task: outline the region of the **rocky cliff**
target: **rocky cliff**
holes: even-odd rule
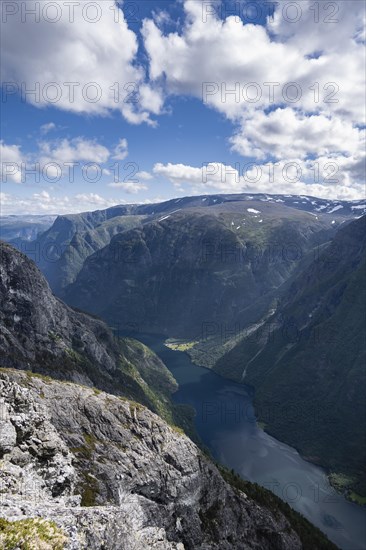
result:
[[[140,343],[130,339],[120,339],[113,335],[110,329],[100,320],[68,307],[53,295],[46,281],[33,262],[10,246],[0,242],[0,366],[32,371],[55,378],[70,380],[136,399],[170,421],[180,423],[176,411],[170,400],[170,395],[176,388],[176,383],[169,371],[157,356]]]
[[[294,550],[306,547],[282,512],[258,505],[243,492],[235,489],[225,482],[216,468],[186,436],[167,426],[159,417],[140,405],[121,398],[70,383],[51,380],[21,372],[9,370],[0,374],[1,415],[0,426],[1,483],[0,488],[2,502],[0,528],[0,539],[5,546],[12,536],[24,541],[39,540],[39,548],[144,550],[148,548],[165,549],[282,549]],[[321,543],[314,536],[312,548],[335,548],[318,534]]]

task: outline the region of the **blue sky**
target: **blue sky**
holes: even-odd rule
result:
[[[363,91],[364,35],[362,2],[337,2],[334,14],[327,3],[319,2],[317,14],[313,2],[278,2],[275,10],[270,2],[209,2],[204,0],[125,2],[117,9],[112,0],[100,2],[99,20],[93,23],[94,9],[84,0],[71,17],[62,0],[58,0],[59,12],[39,12],[35,17],[21,11],[34,7],[34,0],[22,2],[8,2],[2,24],[2,75],[3,93],[1,131],[2,165],[1,200],[3,214],[24,213],[57,213],[96,209],[123,202],[145,202],[192,194],[231,192],[299,193],[342,199],[358,199],[364,196],[364,120]],[[80,92],[94,82],[103,95],[99,101],[89,103]],[[22,84],[29,88],[39,85],[39,97],[30,96],[26,99],[11,91]],[[138,94],[135,103],[124,102],[132,83]],[[65,82],[78,82],[73,102]],[[109,89],[117,83],[122,94],[116,102]],[[54,104],[48,94],[54,92],[53,83],[62,94]],[[69,163],[78,163],[71,178]],[[37,182],[29,170],[37,171]]]

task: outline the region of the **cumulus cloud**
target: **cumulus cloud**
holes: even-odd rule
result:
[[[122,190],[129,194],[137,194],[138,192],[147,190],[149,188],[144,184],[140,183],[137,181],[127,181],[125,182],[113,182],[107,185],[109,186],[109,187],[121,189]]]
[[[26,197],[2,192],[0,195],[0,215],[19,214],[48,214],[77,213],[91,210],[107,208],[125,202],[120,199],[108,199],[94,193],[78,194],[70,196],[66,195],[60,196],[52,195],[47,191],[44,190]]]
[[[41,175],[47,183],[60,180],[67,174],[74,180],[77,169],[85,171],[86,167],[91,181],[96,181],[103,175],[111,175],[110,169],[102,166],[111,158],[122,160],[128,155],[128,145],[126,139],[121,139],[115,148],[111,151],[96,140],[86,139],[82,137],[77,137],[70,139],[66,138],[39,142],[37,151],[25,154],[21,150],[20,146],[6,144],[2,141],[0,142],[1,164],[1,176],[2,182],[29,183],[41,183]],[[94,169],[95,177],[90,176]]]
[[[183,25],[173,26],[167,12],[159,12],[143,22],[142,33],[148,60],[148,77],[137,57],[139,41],[113,0],[96,3],[85,11],[86,0],[68,8],[61,0],[54,2],[27,0],[4,19],[2,31],[7,48],[3,53],[2,76],[6,93],[14,93],[13,84],[36,92],[26,94],[26,100],[40,107],[51,105],[71,112],[103,115],[118,110],[130,124],[155,123],[150,116],[161,114],[170,96],[193,96],[231,121],[233,129],[229,142],[232,150],[244,158],[255,159],[263,172],[270,162],[277,161],[279,169],[276,179],[254,181],[254,168],[243,176],[242,169],[211,162],[204,178],[202,168],[180,164],[155,164],[152,172],[154,176],[168,179],[180,193],[188,186],[195,192],[209,191],[222,192],[254,191],[314,194],[331,198],[357,198],[364,195],[364,104],[365,20],[363,3],[357,0],[323,3],[310,0],[294,3],[289,13],[287,0],[276,2],[274,16],[268,18],[265,26],[252,24],[238,17],[220,12],[221,2],[184,1],[185,19]],[[122,160],[128,155],[128,143],[124,137],[111,150],[96,141],[79,138],[48,141],[43,138],[36,155],[42,164],[84,162],[106,163],[108,159]],[[35,156],[23,154],[19,146],[1,144],[3,156],[7,163],[7,180],[18,183],[22,181],[21,161],[35,162]],[[147,189],[143,182],[153,178],[152,174],[143,171],[138,174],[138,182],[115,182],[109,185],[133,194]],[[302,176],[294,181],[283,168],[294,161],[300,166]],[[39,22],[30,14],[22,23],[22,6],[40,11]],[[55,127],[52,122],[40,127],[44,137]],[[337,178],[328,177],[332,164],[336,166]],[[59,13],[60,19],[53,23],[48,20]],[[294,6],[301,11],[294,21]],[[103,166],[103,175],[110,175],[108,168]],[[319,177],[314,176],[314,165],[318,167]]]
[[[2,19],[1,30],[6,47],[2,53],[2,83],[9,83],[5,93],[14,93],[13,82],[23,93],[23,97],[34,105],[40,107],[51,105],[70,112],[105,115],[112,110],[118,110],[131,123],[151,122],[150,113],[158,113],[161,105],[158,92],[145,81],[145,71],[137,62],[138,41],[134,32],[129,29],[122,10],[118,8],[114,0],[104,0],[100,2],[64,2],[60,0],[51,3],[46,0],[27,0],[18,4],[9,2],[10,7],[5,9]],[[131,89],[137,90],[137,100],[131,101]],[[143,86],[142,93],[138,93],[139,86]]]
[[[155,174],[168,180],[178,189],[188,194],[217,193],[263,193],[309,195],[332,199],[356,200],[364,197],[364,183],[354,183],[353,177],[357,178],[363,169],[361,158],[356,159],[344,156],[333,156],[331,157],[320,157],[312,161],[299,158],[287,159],[272,163],[236,163],[234,167],[217,162],[208,164],[198,167],[180,164],[156,164],[153,170]]]
[[[146,171],[141,171],[136,174],[136,178],[140,180],[150,180],[154,177],[148,172]]]
[[[364,179],[360,169],[352,170],[355,166],[361,167],[365,142],[364,119],[364,75],[365,53],[364,49],[365,27],[364,6],[356,0],[325,4],[309,2],[293,3],[289,11],[289,3],[282,0],[276,4],[274,16],[268,18],[265,26],[251,24],[236,16],[223,13],[221,4],[185,0],[184,6],[186,17],[185,24],[180,31],[166,33],[159,20],[144,20],[143,35],[150,62],[150,79],[164,85],[166,97],[173,95],[188,95],[200,98],[207,106],[220,112],[233,122],[234,131],[230,141],[233,150],[244,157],[259,159],[263,164],[272,160],[287,162],[292,159],[299,159],[305,174],[307,162],[323,159],[339,163],[340,180],[329,188],[325,185],[311,188],[314,193],[353,196],[360,192]],[[169,172],[168,178],[177,187],[182,180],[178,172],[184,173],[184,182],[193,182],[195,171],[179,165],[156,166],[159,173]],[[288,187],[288,181],[272,183],[272,192]],[[223,189],[223,183],[214,178],[211,182],[213,189]],[[240,186],[235,177],[229,188],[236,191]],[[302,184],[302,192],[311,192],[305,179]]]
[[[62,166],[66,163],[73,163],[81,161],[88,162],[92,162],[100,164],[106,163],[110,155],[108,148],[98,143],[98,142],[78,137],[70,140],[68,139],[57,140],[52,142],[41,142],[39,145],[40,152],[42,159],[42,163],[50,162],[54,162]]]
[[[354,122],[363,116],[363,69],[365,58],[363,44],[355,38],[364,26],[363,6],[356,0],[336,3],[340,10],[338,24],[324,22],[329,14],[323,11],[320,15],[320,22],[315,22],[315,15],[308,0],[301,3],[302,13],[297,25],[285,20],[282,3],[278,3],[274,19],[268,18],[267,26],[249,24],[234,16],[228,16],[223,19],[213,13],[204,15],[208,3],[186,0],[184,5],[186,13],[186,23],[182,31],[165,34],[156,21],[145,20],[143,30],[145,44],[150,60],[150,79],[165,80],[167,94],[189,94],[202,98],[207,104],[235,120],[258,108],[267,108],[273,105],[292,105],[295,99],[297,107],[324,113],[340,113]]]
[[[340,152],[350,154],[357,153],[365,150],[365,130],[359,130],[350,122],[335,116],[315,115],[311,114],[307,116],[288,107],[283,109],[279,108],[267,114],[262,111],[257,111],[249,118],[244,121],[240,129],[231,139],[233,149],[242,155],[261,159],[271,156],[279,159],[289,157],[305,157],[311,155],[325,155]]]
[[[14,145],[8,145],[2,140],[0,140],[0,155],[1,177],[2,182],[10,181],[16,183],[22,183],[22,164],[25,160],[25,159],[21,151],[20,146]]]
[[[230,166],[223,165],[222,163],[210,163],[201,167],[194,167],[182,164],[175,164],[169,163],[165,165],[161,163],[156,163],[153,168],[154,175],[168,179],[176,188],[181,189],[184,184],[189,184],[192,190],[200,192],[210,189],[219,192],[228,192],[226,191],[236,192],[243,191],[243,181],[241,181],[239,173],[237,169]]]

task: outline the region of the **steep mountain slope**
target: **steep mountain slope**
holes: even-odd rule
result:
[[[318,257],[298,276],[282,299],[277,312],[266,324],[241,342],[216,363],[215,371],[239,381],[245,381],[255,386],[257,410],[272,434],[294,446],[310,459],[327,467],[330,472],[343,475],[340,479],[333,475],[333,482],[340,481],[360,494],[366,495],[366,480],[364,470],[366,455],[365,437],[366,429],[366,410],[365,406],[366,384],[365,362],[366,356],[365,328],[366,324],[366,216],[342,228],[330,244],[319,251]]]
[[[161,415],[170,422],[187,427],[185,418],[180,413],[180,409],[171,404],[170,395],[176,388],[176,383],[168,370],[158,357],[142,344],[130,339],[117,339],[103,322],[90,316],[73,310],[54,297],[46,281],[33,262],[7,244],[0,242],[0,349],[1,357],[0,366],[28,370],[55,378],[69,380],[96,387],[137,400]]]
[[[112,217],[108,219],[108,210],[103,217],[96,212],[89,215],[76,215],[65,217],[59,217],[48,231],[42,234],[35,242],[28,245],[25,250],[36,262],[45,275],[54,292],[61,296],[64,287],[73,282],[87,257],[107,245],[115,234],[140,226],[143,216],[128,216],[122,208],[123,214],[118,216],[120,210],[114,208]]]
[[[245,325],[256,320],[267,311],[275,298],[274,292],[284,283],[314,246],[327,240],[334,230],[330,218],[326,216],[314,216],[309,213],[267,202],[230,201],[207,208],[187,208],[144,223],[142,227],[116,235],[108,246],[87,259],[75,282],[66,289],[65,298],[68,303],[101,316],[115,326],[125,327],[132,324],[141,331],[162,333],[177,337],[200,338],[205,327],[239,323]]]
[[[26,242],[35,240],[39,234],[49,229],[55,220],[57,216],[47,215],[9,215],[7,216],[0,216],[0,239],[9,242]]]
[[[102,210],[74,215],[59,216],[51,227],[31,243],[20,241],[12,242],[35,261],[45,275],[55,293],[63,298],[63,289],[74,281],[86,258],[108,244],[112,236],[132,227],[138,227],[144,219],[148,222],[154,220],[156,221],[175,212],[189,209],[206,210],[221,208],[226,209],[230,203],[250,207],[253,200],[263,206],[281,207],[310,213],[315,216],[326,215],[334,225],[361,214],[366,210],[366,205],[361,201],[332,201],[304,196],[252,194],[226,194],[185,197],[154,204],[142,205],[121,205]],[[8,240],[6,230],[2,239]]]
[[[80,549],[127,548],[142,550],[155,547],[164,550],[254,548],[286,550],[335,548],[318,530],[269,493],[246,482],[236,482],[240,491],[227,483],[213,464],[184,434],[144,407],[168,410],[167,395],[176,385],[160,361],[143,345],[127,338],[120,344],[101,321],[72,310],[53,297],[47,284],[33,262],[3,242],[0,246],[1,258],[0,285],[1,317],[1,364],[7,367],[0,372],[0,444],[1,476],[0,544],[6,548],[20,547]],[[115,396],[98,390],[97,386],[108,388]]]

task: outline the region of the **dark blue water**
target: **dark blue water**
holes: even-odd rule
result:
[[[149,335],[139,335],[138,338],[151,347],[160,357],[172,373],[179,385],[179,390],[174,396],[175,402],[188,404],[194,407],[196,411],[195,425],[200,438],[218,461],[228,467],[232,468],[244,478],[270,489],[322,530],[336,544],[344,550],[366,550],[366,508],[351,503],[332,489],[322,469],[302,459],[296,450],[270,436],[256,425],[255,416],[252,404],[253,390],[247,386],[231,382],[206,369],[194,365],[187,354],[171,350],[165,346],[163,339]]]

